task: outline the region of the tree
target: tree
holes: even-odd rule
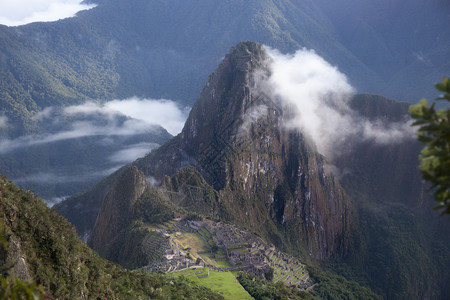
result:
[[[274,269],[272,267],[268,267],[270,268],[264,273],[264,275],[267,281],[272,281],[274,277]]]
[[[4,277],[0,274],[0,300],[6,299],[34,300],[45,299],[52,299],[46,295],[43,291],[42,287],[34,283],[29,283],[26,281],[21,281],[15,277]],[[6,253],[8,247],[8,243],[4,235],[4,225],[0,219],[0,251]],[[6,255],[4,258],[6,259]]]
[[[419,157],[420,163],[419,167],[425,180],[431,183],[430,189],[433,193],[434,199],[439,203],[434,209],[441,210],[441,214],[450,214],[450,108],[436,110],[435,106],[436,102],[428,106],[426,99],[422,99],[418,104],[410,107],[410,113],[415,120],[412,126],[420,126],[417,132],[418,139],[425,146]],[[450,102],[450,79],[444,78],[442,82],[435,85],[436,88],[444,94],[436,100]]]

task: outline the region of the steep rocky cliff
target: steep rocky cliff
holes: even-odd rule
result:
[[[319,153],[306,132],[289,128],[286,123],[292,116],[292,109],[259,88],[259,76],[270,76],[270,59],[261,45],[244,41],[232,49],[208,80],[181,133],[145,157],[118,171],[84,194],[66,201],[57,207],[70,220],[76,222],[80,235],[96,232],[106,232],[112,244],[94,234],[91,239],[97,250],[111,254],[117,247],[126,230],[140,228],[138,222],[143,220],[156,223],[169,218],[169,212],[195,212],[211,218],[224,220],[249,229],[283,250],[287,250],[311,261],[319,260],[348,277],[368,285],[387,298],[445,298],[448,272],[442,268],[450,259],[448,252],[435,249],[449,249],[448,238],[434,238],[446,233],[440,221],[426,221],[434,218],[420,175],[416,167],[420,146],[413,138],[380,142],[356,136],[350,136],[343,147],[329,161]],[[348,103],[353,112],[375,124],[383,124],[387,128],[393,128],[407,117],[408,104],[397,102],[380,96],[357,95]],[[134,176],[149,179],[144,192],[139,198]],[[130,193],[122,194],[117,192],[123,180]],[[124,230],[115,239],[112,225]],[[119,210],[128,223],[121,223],[122,217],[112,218]],[[90,215],[82,215],[75,210],[77,205]]]
[[[325,160],[301,132],[287,129],[282,123],[289,111],[273,100],[256,90],[255,72],[260,69],[268,72],[267,65],[269,59],[262,45],[251,42],[243,42],[233,48],[209,79],[199,99],[193,108],[181,134],[149,155],[133,164],[147,176],[158,182],[162,182],[165,189],[179,191],[166,176],[181,179],[185,195],[187,185],[204,191],[200,196],[191,198],[189,202],[171,199],[189,210],[230,221],[259,233],[268,240],[285,249],[294,249],[298,254],[303,251],[315,258],[325,258],[345,254],[349,237],[352,208],[340,185],[328,168]],[[122,207],[121,212],[124,217],[128,208],[124,208],[133,196],[124,199],[112,188],[104,199],[93,233],[102,232],[111,226],[108,221],[111,217],[112,207]],[[199,173],[195,176],[205,178],[189,185],[179,171],[183,166],[194,166]],[[100,235],[94,234],[90,242],[97,248],[99,244]],[[256,116],[259,111],[264,111],[260,117]],[[112,201],[121,202],[116,206]],[[119,177],[128,177],[122,173]]]

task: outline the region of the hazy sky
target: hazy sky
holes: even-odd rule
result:
[[[16,26],[39,21],[54,21],[65,18],[74,16],[78,11],[92,8],[95,5],[82,5],[80,0],[0,0],[0,24],[11,26]]]

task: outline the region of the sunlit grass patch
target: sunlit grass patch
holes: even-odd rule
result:
[[[183,276],[197,283],[223,295],[227,299],[253,299],[247,292],[240,284],[237,280],[235,276],[232,272],[219,272],[209,269],[209,276],[201,278],[197,277],[208,274],[208,268],[195,268],[197,269],[189,268],[191,269],[180,270],[182,271],[173,272],[174,276]],[[200,273],[198,272],[203,271]]]

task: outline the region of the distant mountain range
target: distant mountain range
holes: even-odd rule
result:
[[[433,203],[416,167],[420,148],[409,123],[408,106],[423,97],[435,98],[434,84],[450,71],[450,3],[445,0],[378,1],[210,0],[97,0],[96,7],[65,20],[14,27],[0,26],[0,172],[49,200],[69,197],[50,210],[28,193],[2,178],[0,219],[5,223],[9,252],[0,252],[0,259],[10,273],[39,282],[56,298],[162,297],[160,293],[196,298],[217,297],[216,293],[175,277],[186,275],[199,283],[211,274],[228,276],[245,296],[278,294],[293,298],[449,299],[450,232],[447,221],[432,211]],[[193,107],[180,134],[173,136],[159,125],[144,124],[124,114],[105,112],[105,102],[130,98],[174,100],[179,109]],[[74,236],[75,232],[56,214],[55,209],[75,226],[79,236],[105,258],[140,271],[177,269],[173,276],[131,274],[95,256]],[[275,61],[288,73],[276,79]],[[229,272],[241,270],[251,273],[236,277]],[[198,270],[179,270],[193,263]],[[294,63],[303,57],[312,65]],[[260,281],[274,277],[276,282]],[[289,288],[277,281],[295,285]],[[305,70],[306,78],[298,75]]]
[[[450,50],[449,5],[443,0],[386,1],[374,3],[348,0],[334,1],[330,4],[326,1],[205,1],[144,1],[102,0],[95,9],[78,13],[77,17],[50,23],[38,23],[9,28],[1,25],[0,32],[1,108],[15,126],[4,131],[8,136],[33,132],[32,113],[49,106],[79,103],[88,99],[103,100],[133,96],[173,99],[185,104],[193,104],[209,73],[233,45],[243,40],[253,40],[286,52],[292,52],[302,47],[313,49],[320,55],[344,72],[359,92],[375,93],[414,103],[424,96],[434,98],[432,83],[438,82],[449,68],[446,58]]]
[[[88,11],[82,11],[76,17],[49,23],[37,23],[16,27],[0,26],[0,136],[12,140],[24,136],[37,134],[39,138],[55,130],[47,120],[46,126],[35,117],[46,108],[82,104],[88,101],[100,102],[131,97],[173,99],[182,107],[191,106],[197,98],[208,75],[233,45],[243,40],[253,40],[285,52],[293,52],[303,47],[312,49],[348,76],[350,82],[359,92],[379,94],[415,103],[424,96],[434,99],[433,83],[440,81],[450,67],[447,58],[450,52],[449,5],[445,0],[384,1],[375,3],[348,0],[332,1],[245,1],[172,1],[168,3],[160,1],[142,1],[104,0],[96,1],[97,7]],[[50,155],[51,149],[72,147],[76,144],[84,145],[84,141],[73,139],[59,144],[23,149],[20,155],[29,158],[27,164],[16,161],[17,155],[0,154],[0,163],[3,173],[24,187],[35,191],[48,200],[61,198],[81,191],[90,182],[78,179],[88,172],[99,173],[117,167],[104,160],[99,163],[104,167],[86,168],[75,173],[60,169],[53,163],[36,163],[33,157]],[[49,175],[59,174],[60,178],[72,176],[71,187],[40,182],[31,179],[38,173]],[[122,150],[134,146],[122,141],[107,152],[99,146],[90,150],[105,158],[112,156],[113,149]],[[53,159],[75,170],[80,169],[62,157]],[[141,142],[159,144],[159,140],[148,136]],[[78,155],[81,166],[91,163]],[[0,149],[11,141],[3,140]]]

